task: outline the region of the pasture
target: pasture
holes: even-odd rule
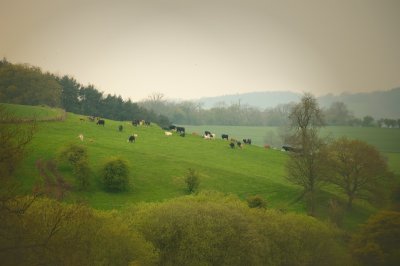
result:
[[[32,120],[34,119],[38,121],[59,120],[63,119],[65,114],[64,110],[59,108],[50,108],[46,106],[36,106],[20,105],[1,103],[0,105],[6,108],[10,112],[15,115],[15,116],[24,120]]]
[[[400,129],[379,128],[371,127],[355,127],[333,126],[330,126],[321,128],[321,136],[333,139],[345,136],[349,138],[362,140],[374,146],[384,154],[388,159],[389,167],[396,173],[400,174]],[[231,137],[241,140],[244,138],[251,138],[254,145],[263,146],[265,143],[277,147],[281,147],[283,144],[280,138],[280,131],[284,129],[277,127],[260,127],[238,126],[220,126],[210,125],[194,126],[186,125],[187,132],[196,132],[203,135],[205,130],[208,130],[216,134],[219,139],[221,138],[221,134],[227,134]]]
[[[21,182],[23,191],[29,192],[41,179],[35,165],[38,160],[56,159],[60,161],[59,168],[61,173],[71,184],[75,183],[71,167],[61,161],[58,155],[61,148],[70,143],[78,143],[87,147],[89,155],[89,163],[91,170],[90,180],[91,184],[88,191],[72,190],[66,200],[72,202],[86,202],[97,209],[118,209],[128,203],[155,202],[177,197],[187,194],[184,177],[190,167],[199,173],[200,191],[213,190],[237,195],[244,200],[249,196],[258,194],[265,198],[269,207],[298,212],[305,212],[304,205],[300,202],[293,202],[301,192],[301,188],[290,183],[285,178],[285,165],[287,154],[279,150],[265,149],[256,145],[246,145],[242,148],[230,149],[228,141],[220,139],[218,135],[216,140],[205,140],[200,136],[190,134],[191,128],[186,128],[187,133],[184,138],[175,133],[168,137],[157,125],[133,127],[130,121],[113,121],[106,119],[104,127],[91,122],[84,116],[69,113],[64,121],[44,121],[38,123],[37,131],[29,147],[29,153],[17,171],[17,177]],[[127,192],[117,193],[104,192],[100,183],[100,171],[103,161],[112,156],[118,156],[127,160],[130,168],[130,187]],[[345,223],[350,229],[368,217],[372,210],[369,206],[356,202],[354,211],[346,217]],[[326,220],[329,199],[333,197],[344,198],[337,190],[325,186],[319,195],[319,215]],[[128,143],[129,135],[137,134],[136,143]],[[255,139],[252,135],[247,135],[245,129],[241,128],[243,137]],[[123,132],[118,131],[119,125],[123,125]],[[84,137],[82,142],[79,137],[80,133]],[[211,127],[206,127],[211,131],[217,132]]]

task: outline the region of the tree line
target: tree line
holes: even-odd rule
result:
[[[210,125],[265,126],[282,126],[289,123],[288,117],[292,108],[297,104],[293,102],[284,104],[280,104],[275,107],[262,109],[238,102],[229,105],[224,102],[217,103],[214,107],[207,109],[203,108],[201,102],[189,101],[175,101],[167,100],[163,94],[159,93],[154,93],[138,103],[141,106],[158,114],[165,114],[172,122],[177,124],[198,125]],[[327,108],[321,109],[321,114],[324,118],[326,125],[339,126],[378,127],[400,128],[400,119],[383,118],[376,120],[370,115],[365,116],[361,118],[355,117],[353,114],[343,102],[334,102]]]
[[[120,121],[125,120],[147,120],[155,122],[162,126],[166,126],[170,124],[168,118],[161,114],[157,114],[142,107],[129,99],[124,101],[121,96],[106,94],[100,91],[93,85],[84,86],[72,77],[65,75],[61,77],[48,72],[43,72],[40,68],[24,64],[13,64],[4,59],[0,63],[0,102],[31,105],[45,105],[64,108],[68,112],[72,112],[78,114],[101,117]]]

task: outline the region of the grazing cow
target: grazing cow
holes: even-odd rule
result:
[[[251,145],[251,139],[243,139],[243,141],[246,145],[247,144]]]
[[[120,125],[118,127],[119,132],[122,132],[123,131],[123,127],[124,126]]]
[[[150,121],[145,120],[145,124],[146,126],[150,126],[151,122],[150,124]]]
[[[204,135],[203,138],[206,139],[210,139],[213,138],[209,135]]]
[[[228,134],[222,134],[222,136],[221,136],[224,141],[224,139],[228,140]]]
[[[236,143],[239,148],[242,148],[242,143],[239,141],[236,142]]]
[[[180,133],[185,133],[185,128],[183,127],[176,127],[177,132]]]
[[[99,119],[96,124],[99,125],[103,125],[104,127],[105,124],[105,120],[101,119]]]
[[[131,142],[135,142],[136,138],[134,135],[132,135],[128,138],[128,142],[133,143]]]
[[[230,142],[229,146],[233,149],[235,146],[234,142]]]
[[[140,124],[140,121],[136,119],[137,120],[133,120],[132,123],[132,125],[136,127]]]
[[[301,152],[302,150],[303,149],[299,148],[292,147],[288,145],[284,145],[283,147],[282,145],[282,149],[285,151],[296,152]]]
[[[165,133],[164,131],[165,136],[172,136],[172,132],[165,131]]]

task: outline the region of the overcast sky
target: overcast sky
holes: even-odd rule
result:
[[[118,94],[136,101],[144,98],[154,92],[162,93],[169,98],[187,99],[255,91],[286,91],[309,92],[316,94],[385,90],[400,86],[400,0],[339,0],[327,1],[319,0],[271,1],[263,0],[112,0],[108,1],[62,0],[0,0],[0,55],[13,63],[29,63],[56,74],[72,76],[85,85],[92,84],[105,93]]]

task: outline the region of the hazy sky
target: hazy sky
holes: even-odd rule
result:
[[[169,98],[185,99],[245,92],[287,90],[317,94],[382,90],[386,90],[400,85],[400,0],[336,0],[330,1],[316,0],[274,1],[240,0],[112,0],[108,1],[62,0],[0,0],[0,56],[14,63],[28,63],[54,73],[71,75],[86,86],[89,82],[105,93],[118,94],[136,101],[144,98],[153,92],[163,93]]]

